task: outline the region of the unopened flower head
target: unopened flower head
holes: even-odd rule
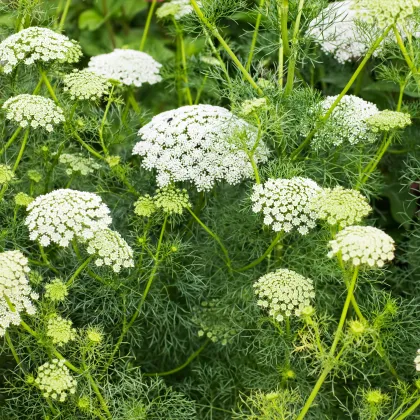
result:
[[[63,318],[57,315],[48,320],[46,335],[51,339],[53,344],[60,346],[64,345],[76,338],[76,330],[72,326],[72,322]]]
[[[9,182],[13,180],[14,176],[14,172],[13,172],[12,168],[7,165],[3,164],[0,164],[0,185],[4,185],[9,183]]]
[[[115,156],[108,156],[106,159],[106,161],[111,168],[119,165],[121,158],[122,157],[118,156],[114,155]]]
[[[34,199],[34,198],[30,196],[23,192],[20,192],[15,195],[14,199],[17,206],[27,207]]]
[[[4,335],[7,328],[11,325],[19,325],[21,321],[21,313],[26,313],[30,315],[34,315],[36,311],[32,301],[38,299],[38,295],[33,292],[29,284],[27,276],[30,270],[28,266],[28,259],[19,251],[8,251],[0,253],[0,336]]]
[[[356,16],[362,20],[370,24],[376,24],[378,27],[383,29],[390,25],[397,24],[405,24],[407,17],[413,15],[416,8],[420,6],[420,0],[353,0],[352,5],[353,10],[357,12]]]
[[[113,52],[92,57],[89,62],[88,66],[89,70],[109,80],[115,80],[125,85],[129,86],[133,85],[140,88],[144,83],[153,84],[160,82],[162,79],[159,72],[162,65],[155,60],[149,55],[143,52],[127,49],[115,49]]]
[[[111,266],[114,272],[120,272],[121,268],[125,268],[134,267],[133,255],[133,251],[131,248],[118,232],[107,229],[103,229],[95,232],[93,237],[88,241],[87,248],[87,252],[91,255],[96,255],[95,263],[98,267],[107,266]]]
[[[59,158],[59,162],[67,166],[66,173],[71,176],[75,173],[78,173],[83,176],[86,176],[93,173],[93,172],[102,166],[91,159],[85,157],[81,154],[61,154]]]
[[[312,207],[317,214],[319,219],[324,220],[330,225],[337,225],[341,228],[360,223],[372,210],[367,200],[359,191],[351,189],[345,189],[340,186],[338,186],[332,189],[328,188],[321,189],[319,193],[314,199],[312,203]]]
[[[286,269],[279,269],[274,272],[269,273],[261,277],[254,285],[255,293],[258,298],[257,305],[268,311],[269,315],[281,323],[285,317],[296,316],[300,316],[303,309],[311,304],[311,300],[315,298],[314,286],[312,280],[301,275],[293,271]]]
[[[153,215],[156,211],[156,207],[154,199],[149,194],[145,194],[147,195],[142,196],[135,202],[135,206],[134,213],[139,216],[142,217],[149,217]]]
[[[112,86],[106,77],[96,74],[87,68],[83,70],[73,70],[73,72],[65,76],[63,80],[64,86],[64,91],[68,92],[72,100],[89,100],[93,101],[98,100],[109,93],[110,87]]]
[[[366,121],[370,129],[374,132],[384,131],[386,132],[398,129],[402,129],[411,124],[411,119],[409,114],[405,113],[388,110],[384,110],[368,118]]]
[[[376,405],[383,404],[383,403],[388,401],[390,397],[386,394],[385,394],[378,389],[369,389],[364,392],[364,397],[365,401],[369,404]]]
[[[309,230],[315,227],[316,223],[317,214],[311,207],[312,201],[321,188],[311,179],[299,177],[295,177],[290,179],[269,179],[263,184],[255,184],[251,198],[253,205],[252,209],[256,213],[262,212],[264,216],[264,224],[271,227],[274,231],[278,232],[282,231],[289,232],[296,229],[302,235],[308,234]]]
[[[50,398],[57,401],[64,402],[68,396],[76,392],[77,381],[72,377],[69,370],[65,364],[65,360],[54,359],[52,361],[44,364],[38,368],[38,374],[35,383],[39,388],[45,398]]]
[[[416,371],[419,371],[420,373],[420,349],[417,350],[417,355],[414,360]]]
[[[315,148],[334,146],[339,146],[345,141],[353,145],[360,143],[371,143],[377,140],[377,134],[370,129],[367,123],[367,119],[379,112],[375,104],[366,101],[354,95],[345,95],[334,109],[330,117],[323,126],[313,137],[312,144]],[[329,96],[324,99],[321,105],[322,112],[324,115],[339,96]]]
[[[30,127],[35,129],[40,127],[44,128],[49,132],[53,131],[55,125],[57,125],[65,121],[64,115],[62,109],[55,104],[53,100],[38,95],[23,94],[10,98],[4,103],[2,107],[6,112],[6,119],[13,121],[23,128]]]
[[[28,65],[41,62],[49,63],[51,62],[68,63],[74,63],[78,61],[82,55],[81,46],[75,41],[71,40],[66,36],[55,32],[47,28],[39,27],[30,27],[8,37],[0,43],[0,61],[4,67],[4,73],[10,73],[17,64],[21,63]]]
[[[178,20],[189,14],[193,12],[193,8],[191,5],[190,0],[170,0],[161,5],[156,12],[156,16],[160,19],[173,16],[177,20]],[[198,2],[198,6],[202,3]]]
[[[96,231],[106,229],[111,223],[110,210],[102,201],[101,197],[93,193],[85,192],[69,189],[59,189],[47,194],[39,196],[29,205],[27,209],[29,213],[25,221],[30,233],[30,240],[38,240],[42,246],[47,246],[51,243],[55,243],[63,247],[67,246],[73,238],[85,242],[93,237]]]
[[[255,143],[257,134],[256,129],[244,121],[236,117],[225,108],[209,105],[186,106],[159,114],[153,118],[151,122],[140,129],[139,136],[143,139],[134,146],[133,153],[143,157],[142,166],[148,170],[157,169],[157,182],[160,187],[179,181],[190,181],[200,190],[208,190],[212,188],[216,181],[223,180],[232,185],[239,183],[243,179],[253,177],[253,170],[247,154],[237,140],[241,136],[246,136],[245,144],[250,150]],[[257,163],[266,161],[268,153],[266,146],[261,141],[255,152],[254,158]]]
[[[65,299],[68,295],[68,288],[66,284],[60,279],[58,278],[54,278],[50,283],[45,286],[45,298],[46,298],[53,302],[61,302],[65,300]]]
[[[242,114],[247,115],[249,115],[267,107],[267,102],[266,98],[257,98],[250,100],[246,100],[242,103],[241,110]]]
[[[91,344],[94,344],[96,345],[101,344],[104,338],[104,334],[102,330],[100,328],[96,327],[89,327],[86,331],[86,337]]]
[[[36,183],[39,183],[42,178],[42,174],[39,171],[35,170],[28,170],[28,172],[27,173],[30,180]]]
[[[332,257],[340,253],[343,261],[348,262],[355,266],[361,265],[372,268],[377,267],[383,267],[386,262],[391,261],[394,257],[395,244],[393,239],[384,232],[376,228],[368,226],[350,226],[345,228],[336,235],[334,239],[329,242],[329,246],[331,250],[327,256]]]
[[[183,189],[176,188],[172,186],[168,186],[157,190],[154,199],[155,204],[156,208],[161,209],[164,213],[171,214],[182,214],[183,210],[187,208],[191,207],[187,190]]]

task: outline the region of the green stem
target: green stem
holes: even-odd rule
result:
[[[10,138],[0,151],[0,156],[2,156],[5,151],[11,146],[18,136],[22,129],[23,128],[19,126],[14,132]]]
[[[398,420],[402,420],[406,418],[412,413],[413,413],[420,404],[420,398],[418,398],[413,404],[400,415],[395,419]]]
[[[237,66],[242,73],[245,78],[258,93],[259,95],[263,96],[263,92],[253,79],[252,77],[242,64],[234,53],[221,35],[216,27],[208,21],[208,20],[204,15],[198,5],[196,0],[190,0],[191,4],[202,23],[209,29],[212,34],[219,42],[225,50],[232,60]]]
[[[197,358],[206,347],[211,341],[209,338],[205,343],[186,360],[186,362],[176,368],[173,369],[169,371],[157,373],[145,373],[142,375],[148,377],[159,376],[168,376],[178,372],[182,370],[190,364],[193,360]]]
[[[394,24],[392,28],[397,40],[397,43],[401,51],[406,62],[413,74],[418,74],[418,71],[414,63],[411,59],[409,54],[406,48],[405,47],[404,42],[396,26]]]
[[[207,81],[208,77],[207,73],[204,77],[202,82],[198,90],[197,89],[196,97],[194,101],[194,105],[198,105],[201,97],[201,95],[203,91]]]
[[[85,142],[73,128],[71,131],[71,133],[80,144],[90,153],[97,158],[101,160],[107,162],[106,157],[105,157],[98,152]]]
[[[145,46],[152,18],[157,4],[157,0],[152,0],[152,2],[149,9],[145,25],[139,48],[140,51],[143,51]]]
[[[21,160],[23,156],[24,151],[26,147],[29,136],[29,129],[26,129],[23,139],[22,144],[20,150],[13,167],[12,169],[13,173],[15,173]]]
[[[182,28],[178,25],[175,19],[172,20],[176,29],[179,45],[181,57],[181,62],[183,77],[185,88],[185,92],[188,104],[192,106],[193,102],[191,92],[189,86],[188,72],[185,45]]]
[[[71,0],[66,0],[66,1],[62,15],[60,21],[58,28],[58,32],[62,32],[69,9],[71,2]]]
[[[23,372],[22,366],[21,368],[21,363],[20,359],[12,342],[9,333],[7,329],[5,332],[5,338],[8,345],[17,364],[22,370]]]
[[[103,134],[105,125],[107,118],[108,113],[112,102],[112,97],[115,87],[115,85],[113,84],[110,92],[104,114],[99,128],[99,132],[100,142],[103,150],[106,156],[109,156],[109,152],[105,144]]]
[[[93,255],[91,256],[89,256],[78,268],[75,272],[66,283],[67,288],[71,287],[75,280],[79,275],[85,268],[90,262],[94,257]]]
[[[261,9],[264,7],[265,1],[266,0],[260,0],[259,7],[259,11],[257,16],[255,25],[251,44],[247,62],[245,67],[247,71],[249,71],[251,66],[254,53],[257,40],[260,26],[262,18],[262,13]]]
[[[290,54],[290,50],[288,36],[288,28],[287,26],[288,22],[289,0],[281,0],[280,11],[281,32],[282,44],[284,50],[284,54],[285,56],[289,56]]]
[[[55,93],[54,89],[50,83],[50,82],[45,71],[40,68],[40,74],[43,81],[51,97],[57,105],[59,104],[58,99]]]
[[[248,270],[249,269],[254,267],[262,262],[271,252],[283,236],[283,232],[279,232],[275,238],[273,240],[267,249],[260,257],[249,264],[241,268],[235,269],[233,270],[236,272],[243,272]]]

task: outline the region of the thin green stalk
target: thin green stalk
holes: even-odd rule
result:
[[[418,398],[415,402],[400,415],[395,419],[398,420],[402,420],[406,418],[415,411],[420,404],[420,398]]]
[[[178,372],[182,370],[186,367],[201,354],[201,353],[211,341],[209,338],[205,343],[186,360],[186,362],[176,368],[173,369],[169,371],[157,373],[145,373],[142,375],[148,377],[161,376],[168,376]]]
[[[98,152],[85,142],[73,128],[71,131],[71,133],[78,142],[90,153],[97,158],[101,160],[107,162],[106,157],[105,157]]]
[[[385,29],[385,30],[376,40],[368,51],[363,59],[342,91],[337,97],[337,98],[320,120],[313,130],[309,133],[305,139],[298,148],[293,151],[290,156],[292,160],[295,160],[306,146],[309,144],[315,134],[320,128],[328,119],[331,115],[334,110],[341,100],[346,94],[350,89],[360,73],[363,69],[375,51],[379,46],[384,39],[388,34],[392,27],[391,25]]]
[[[219,42],[242,73],[245,78],[258,93],[259,95],[263,96],[263,91],[256,83],[237,57],[224,39],[220,34],[217,28],[211,23],[208,20],[204,15],[198,5],[196,0],[190,0],[191,4],[197,15],[203,24],[209,29],[212,34]]]
[[[58,32],[62,32],[69,9],[71,2],[71,0],[66,0],[66,1],[62,15],[60,21],[58,28]]]
[[[250,152],[248,154],[247,152],[252,168],[253,168],[256,184],[260,184],[261,182],[257,165],[254,158],[254,153]]]
[[[68,288],[72,286],[72,285],[76,279],[85,268],[91,261],[94,257],[95,256],[91,255],[81,264],[75,272],[69,279],[66,283],[66,285]]]
[[[14,132],[10,138],[0,151],[0,156],[2,156],[5,151],[11,146],[18,136],[22,129],[23,128],[19,126]]]
[[[105,25],[107,29],[108,35],[111,42],[113,48],[116,48],[116,39],[114,31],[111,22],[109,21],[108,8],[107,4],[107,0],[102,0],[102,8],[105,21]]]
[[[284,49],[284,53],[285,57],[290,55],[290,50],[288,36],[288,18],[289,4],[289,0],[281,0],[280,13],[281,33],[283,49]],[[280,0],[276,0],[279,2]]]
[[[136,309],[129,322],[125,324],[118,340],[107,363],[104,368],[104,372],[111,364],[115,355],[119,349],[122,342],[125,336],[136,320],[139,315],[143,305],[145,301],[151,287],[161,260],[160,259],[160,253],[168,218],[168,216],[165,216],[162,226],[154,258],[154,264],[150,275],[141,299]]]
[[[349,287],[347,295],[338,326],[335,333],[333,343],[330,349],[329,354],[330,357],[333,358],[337,347],[341,337],[342,332],[347,315],[348,310],[351,300],[351,296],[353,295],[356,284],[358,273],[358,267],[355,267]],[[296,420],[302,420],[305,416],[309,410],[320,389],[328,375],[333,368],[333,364],[329,363],[324,369],[316,383],[310,395]],[[338,360],[337,358],[341,356],[344,346],[342,350],[334,359]]]
[[[198,105],[201,97],[201,95],[203,91],[207,81],[208,77],[207,73],[204,77],[202,82],[198,90],[197,89],[196,97],[194,101],[194,105]]]
[[[414,63],[411,59],[409,54],[406,48],[405,47],[404,42],[396,26],[394,24],[392,28],[397,40],[397,43],[401,51],[406,62],[413,74],[418,74],[418,71]]]
[[[145,25],[139,48],[140,51],[143,51],[145,46],[152,18],[157,4],[157,0],[152,0],[152,2],[149,9]]]
[[[54,89],[50,83],[50,82],[45,71],[40,68],[39,70],[40,72],[41,77],[51,97],[57,105],[59,102],[54,90]]]
[[[139,115],[141,114],[141,110],[135,98],[132,90],[130,88],[128,96],[128,100],[130,104],[136,113]]]
[[[4,335],[7,343],[17,364],[22,370],[23,370],[21,366],[21,361],[11,340],[8,330],[6,329],[5,333]]]
[[[57,269],[55,269],[49,261],[47,256],[43,247],[39,242],[38,244],[41,256],[42,261],[47,265],[49,269],[51,269],[54,273],[58,275],[59,273]]]
[[[232,270],[231,263],[231,261],[227,250],[223,244],[219,236],[212,231],[204,224],[194,212],[191,208],[188,207],[187,209],[192,216],[199,225],[216,241],[219,245],[225,257],[225,262],[230,272]]]
[[[247,71],[249,71],[251,66],[254,53],[257,40],[260,26],[262,18],[262,13],[261,9],[264,7],[265,1],[266,0],[260,0],[259,6],[259,10],[257,16],[255,25],[251,44],[247,62],[245,67]]]
[[[101,124],[99,128],[99,136],[101,145],[103,150],[105,154],[105,156],[109,156],[109,152],[105,144],[103,135],[105,124],[107,120],[107,116],[113,99],[113,94],[115,87],[115,85],[113,84],[110,92],[108,98],[107,103],[103,117],[101,121]]]

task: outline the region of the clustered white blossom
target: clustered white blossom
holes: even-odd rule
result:
[[[140,129],[139,136],[143,139],[134,146],[133,153],[143,157],[142,166],[148,170],[157,169],[157,182],[160,188],[177,181],[192,181],[199,191],[211,189],[216,181],[223,180],[232,185],[239,183],[243,179],[253,177],[253,169],[243,145],[238,138],[245,138],[246,147],[252,149],[256,140],[256,129],[244,121],[236,117],[225,108],[209,105],[186,106],[159,114],[152,119],[150,123]],[[255,151],[254,159],[257,163],[266,161],[268,153],[266,146],[261,141]]]
[[[321,189],[319,193],[314,199],[312,203],[312,207],[316,212],[319,219],[324,220],[331,225],[337,225],[341,228],[359,223],[371,212],[371,208],[367,200],[359,191],[351,189],[345,189],[340,186],[338,186],[332,189],[326,188]]]
[[[182,214],[183,210],[191,206],[189,199],[189,195],[185,189],[179,189],[172,186],[168,186],[161,189],[158,189],[154,198],[154,201],[156,208],[161,209],[164,213],[173,214]]]
[[[353,95],[345,95],[335,108],[329,118],[313,137],[312,144],[315,148],[323,147],[327,147],[331,145],[340,146],[345,140],[352,145],[360,143],[373,143],[377,138],[377,134],[370,129],[367,123],[367,119],[379,112],[377,106],[358,97]],[[327,96],[320,105],[324,115],[339,96]]]
[[[417,350],[417,355],[414,360],[416,371],[420,371],[420,349]]]
[[[65,319],[58,315],[57,315],[48,320],[46,335],[52,340],[54,345],[61,346],[68,343],[76,338],[76,329],[72,327],[72,321]]]
[[[14,177],[14,173],[12,169],[12,168],[7,165],[3,164],[0,164],[0,185],[8,184]]]
[[[30,204],[27,209],[29,213],[25,221],[30,233],[30,240],[38,240],[42,246],[47,246],[51,243],[55,243],[65,248],[73,238],[85,242],[93,237],[95,232],[105,229],[111,224],[110,210],[102,201],[101,197],[93,193],[85,192],[69,189],[59,189],[47,194],[39,196]]]
[[[39,388],[45,398],[51,398],[58,401],[63,402],[65,401],[69,394],[75,394],[76,390],[77,382],[71,375],[69,370],[65,364],[65,360],[54,359],[50,362],[45,363],[38,368],[38,374],[35,383]]]
[[[81,46],[75,41],[70,39],[66,36],[55,32],[47,28],[39,27],[29,27],[8,37],[0,43],[0,63],[3,65],[5,73],[10,73],[16,65],[22,62],[26,65],[30,65],[39,62],[45,62],[74,63],[78,61],[82,55]]]
[[[39,95],[21,94],[6,100],[2,107],[6,112],[6,118],[15,122],[24,128],[29,126],[33,128],[43,127],[49,132],[53,131],[53,126],[65,122],[64,114],[61,108],[56,105],[52,100]]]
[[[145,83],[154,84],[160,82],[162,79],[159,72],[162,65],[155,60],[149,55],[143,52],[127,49],[115,49],[113,52],[92,57],[88,64],[88,69],[96,74],[104,77],[109,80],[116,80],[127,86],[133,85],[139,87]]]
[[[3,336],[10,325],[19,325],[21,321],[21,313],[25,312],[30,315],[35,314],[36,310],[31,300],[38,300],[38,294],[33,292],[29,284],[27,276],[30,270],[28,266],[28,259],[19,251],[7,251],[0,253],[0,336]]]
[[[396,24],[396,23],[404,25],[406,22],[407,17],[413,15],[416,8],[420,6],[420,0],[352,0],[352,7],[357,13],[357,17],[370,24],[377,24],[379,28],[384,28],[390,25]]]
[[[193,8],[191,5],[190,0],[169,0],[163,4],[156,12],[156,16],[161,19],[169,16],[173,16],[177,20],[178,20],[187,15],[193,12]],[[198,6],[202,3],[198,2]]]
[[[59,158],[59,162],[67,166],[66,172],[68,175],[72,175],[75,173],[79,173],[83,176],[87,176],[102,166],[89,158],[85,158],[82,154],[61,154]]]
[[[296,316],[300,316],[304,308],[309,306],[311,302],[315,297],[314,287],[312,280],[301,275],[291,270],[285,269],[279,269],[274,272],[269,273],[263,276],[253,285],[258,298],[257,305],[268,311],[269,315],[281,323],[285,317]]]
[[[366,121],[370,129],[375,132],[383,131],[387,132],[393,130],[402,129],[411,124],[411,119],[410,114],[394,111],[388,110],[384,110],[368,118]]]
[[[394,257],[395,244],[393,239],[384,232],[376,228],[368,226],[348,226],[338,233],[333,240],[328,243],[331,250],[328,254],[330,258],[337,254],[341,256],[342,260],[356,266],[364,265],[365,266],[382,268],[387,261],[391,261]]]
[[[112,86],[108,79],[101,75],[96,74],[88,69],[79,70],[75,69],[73,72],[65,76],[63,80],[64,86],[63,90],[70,94],[71,99],[84,100],[91,100],[93,101],[98,100],[109,93],[110,87]]]
[[[122,267],[127,268],[134,267],[133,252],[131,248],[118,232],[113,231],[109,229],[103,229],[95,232],[93,237],[88,241],[87,248],[87,252],[91,255],[96,255],[95,264],[99,267],[104,266],[111,266],[114,272],[120,272]]]
[[[311,207],[312,201],[321,188],[311,179],[300,177],[296,177],[289,179],[269,179],[263,184],[255,184],[251,198],[253,205],[252,210],[256,213],[262,212],[264,216],[263,223],[271,227],[274,231],[278,232],[282,231],[289,232],[295,229],[302,235],[308,234],[309,230],[315,227],[316,223],[317,214]]]

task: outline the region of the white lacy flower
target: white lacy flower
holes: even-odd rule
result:
[[[84,100],[98,100],[109,93],[110,87],[112,86],[108,79],[101,75],[96,74],[88,69],[82,70],[73,70],[73,72],[63,77],[64,91],[70,93],[71,99]]]
[[[88,64],[89,70],[110,80],[116,80],[127,86],[133,85],[140,88],[144,83],[155,84],[162,80],[159,71],[162,65],[155,60],[149,55],[143,52],[127,49],[115,49],[113,52],[92,57]]]
[[[91,255],[96,255],[95,264],[99,267],[104,265],[107,266],[111,266],[114,272],[120,272],[121,268],[125,268],[134,267],[133,252],[131,248],[118,232],[113,231],[109,229],[104,229],[96,232],[92,238],[88,241],[87,248],[87,252]]]
[[[330,258],[340,253],[343,261],[349,261],[352,265],[357,266],[364,265],[370,267],[383,267],[387,261],[391,261],[394,257],[395,244],[393,239],[384,232],[376,228],[368,226],[350,226],[345,228],[336,235],[334,240],[329,241],[329,246],[332,250],[327,254]]]
[[[162,5],[156,12],[156,16],[160,19],[164,18],[168,16],[173,16],[177,20],[178,20],[187,15],[193,12],[193,8],[191,4],[190,0],[169,0]],[[197,2],[200,7],[201,3]]]
[[[61,346],[68,343],[76,338],[76,329],[72,327],[72,322],[63,318],[57,315],[48,320],[46,335],[52,340],[54,345]]]
[[[414,360],[416,371],[420,371],[420,349],[417,350],[417,355]]]
[[[50,398],[57,401],[64,402],[69,394],[75,394],[76,390],[77,382],[71,375],[69,370],[65,364],[65,360],[54,359],[50,362],[45,363],[38,368],[38,374],[35,383],[39,388],[45,398]]]
[[[79,173],[83,176],[87,176],[102,166],[89,158],[85,158],[82,154],[61,154],[59,158],[59,162],[67,166],[66,173],[69,175],[73,175],[73,173]]]
[[[367,200],[358,190],[346,189],[340,186],[338,186],[332,189],[328,188],[323,188],[313,201],[312,207],[317,213],[319,219],[324,220],[331,225],[337,225],[341,228],[359,223],[369,214],[372,210]]]
[[[38,294],[34,293],[31,288],[28,281],[27,275],[30,271],[27,258],[20,251],[7,251],[0,254],[0,336],[4,335],[7,328],[11,325],[19,325],[21,321],[21,313],[25,312],[30,315],[35,315],[36,309],[33,305],[32,300],[38,300]]]
[[[373,143],[377,138],[377,134],[370,129],[367,123],[367,119],[379,112],[376,105],[353,95],[345,95],[333,111],[331,115],[324,125],[317,131],[312,140],[312,145],[316,148],[333,146],[338,146],[346,141],[352,145],[360,143]],[[339,96],[330,96],[325,98],[321,105],[322,112],[324,115]]]
[[[102,201],[101,197],[96,194],[68,189],[59,189],[47,194],[39,196],[29,205],[27,209],[29,213],[25,221],[30,233],[30,240],[38,240],[42,246],[47,246],[51,243],[55,243],[63,247],[67,246],[73,238],[77,239],[83,242],[92,238],[96,231],[106,229],[111,223],[110,210]]]
[[[139,136],[143,139],[134,146],[133,153],[143,157],[142,166],[148,170],[157,169],[157,183],[161,187],[177,181],[189,181],[195,184],[198,190],[210,190],[216,181],[223,180],[232,185],[239,183],[243,179],[253,177],[253,170],[247,154],[240,143],[239,137],[246,137],[245,142],[247,148],[251,149],[256,141],[256,130],[249,124],[235,116],[224,108],[210,105],[186,106],[159,114],[152,119],[150,123],[140,129]],[[261,141],[255,152],[254,158],[257,163],[266,161],[268,152],[266,147]]]
[[[54,126],[65,121],[64,114],[61,108],[56,105],[52,100],[38,95],[23,94],[10,98],[4,102],[2,107],[6,112],[6,118],[15,122],[24,128],[27,127],[35,128],[42,127],[51,132]]]
[[[289,232],[295,229],[302,235],[308,234],[309,230],[315,227],[317,215],[311,207],[311,202],[318,193],[320,188],[313,180],[307,178],[297,177],[290,179],[269,179],[263,184],[255,184],[251,198],[253,205],[252,210],[256,213],[262,212],[264,216],[264,224],[270,226],[274,231],[278,232],[282,231]]]
[[[296,316],[300,316],[303,309],[307,307],[311,304],[311,299],[315,298],[314,286],[312,280],[301,275],[293,271],[286,269],[279,269],[274,272],[269,273],[263,276],[253,285],[258,298],[257,305],[268,311],[268,314],[280,322],[284,320],[284,317]]]
[[[78,61],[82,55],[81,48],[77,42],[70,39],[64,35],[57,33],[47,28],[39,27],[30,27],[8,37],[0,43],[0,64],[4,66],[4,73],[10,73],[17,64],[22,63],[29,65],[39,62],[47,62],[74,63]]]

